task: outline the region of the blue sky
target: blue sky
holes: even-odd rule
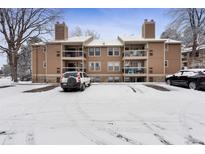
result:
[[[146,8],[148,9],[138,8],[134,9],[129,8],[125,9],[114,9],[116,8],[110,9],[106,8],[94,9],[89,8],[85,9],[81,8],[76,8],[70,9],[63,9],[63,18],[62,20],[66,22],[69,28],[69,30],[73,30],[76,26],[78,26],[82,28],[82,30],[90,29],[95,31],[99,33],[102,39],[113,39],[117,37],[119,35],[133,35],[140,36],[141,34],[141,26],[145,18],[146,19],[151,19],[155,20],[156,24],[156,36],[159,37],[162,32],[170,21],[169,17],[166,15],[167,9],[154,9]],[[1,54],[0,55],[0,67],[4,64],[6,63],[6,57]]]

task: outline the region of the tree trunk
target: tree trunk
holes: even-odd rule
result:
[[[17,75],[17,55],[14,51],[13,56],[13,65],[14,63],[13,68],[14,66],[13,72],[14,70],[13,75],[14,75],[13,78],[14,76],[13,80],[14,82],[18,82]]]
[[[17,76],[17,57],[16,53],[12,53],[14,52],[11,53],[8,55],[9,63],[11,74],[12,81],[17,82],[18,81]]]

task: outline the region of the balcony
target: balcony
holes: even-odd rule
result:
[[[124,60],[131,60],[134,59],[132,60],[139,59],[147,59],[147,51],[145,50],[127,50],[124,52],[123,59]]]
[[[146,68],[144,67],[124,67],[124,75],[128,76],[132,76],[145,75],[146,73]]]
[[[63,67],[62,70],[63,74],[64,73],[68,71],[85,71],[85,67]]]
[[[84,51],[70,50],[64,50],[62,55],[62,59],[65,60],[86,60],[86,56],[84,52]]]

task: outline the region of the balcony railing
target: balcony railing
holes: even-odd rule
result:
[[[85,54],[84,51],[78,51],[68,50],[64,50],[63,53],[63,57],[74,57],[72,58],[78,57],[85,58]]]
[[[124,67],[124,73],[127,74],[142,74],[146,73],[146,68],[144,67]]]
[[[69,71],[85,71],[85,67],[63,67],[62,70],[63,73]]]
[[[146,50],[128,50],[124,52],[124,57],[142,57],[147,56],[147,54]]]

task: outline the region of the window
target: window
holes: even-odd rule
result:
[[[113,82],[113,77],[108,77],[108,82]]]
[[[168,60],[165,60],[165,67],[168,67]]]
[[[92,71],[100,71],[101,69],[101,63],[99,62],[89,62],[89,70]]]
[[[196,52],[195,55],[195,57],[199,57],[199,52]]]
[[[60,68],[57,68],[57,74],[60,74]]]
[[[91,77],[91,81],[94,82],[100,82],[100,77]]]
[[[153,56],[153,50],[149,50],[149,56]]]
[[[95,56],[100,56],[100,48],[95,48]]]
[[[56,80],[57,83],[61,82],[60,81],[60,77],[57,77]]]
[[[120,48],[108,48],[108,56],[119,56],[120,54]]]
[[[56,51],[56,56],[59,57],[60,57],[60,51]]]
[[[97,48],[89,48],[89,56],[100,56],[101,54],[100,48],[96,47]]]
[[[46,50],[46,47],[43,47],[43,51],[45,54]]]
[[[110,71],[119,72],[120,70],[120,62],[108,62],[108,71]]]
[[[94,48],[89,48],[89,56],[94,56]]]
[[[120,54],[120,49],[118,48],[114,48],[114,54],[115,56],[119,56]]]
[[[96,82],[100,82],[100,80],[101,82],[100,77],[95,77],[94,80]]]
[[[43,61],[43,68],[46,68],[46,61]]]
[[[150,74],[153,73],[153,68],[151,67],[149,67],[149,72]]]
[[[111,56],[113,55],[113,48],[108,48],[108,55]]]
[[[153,77],[149,77],[149,82],[153,82]]]
[[[120,77],[114,77],[114,81],[116,82],[120,82]]]

